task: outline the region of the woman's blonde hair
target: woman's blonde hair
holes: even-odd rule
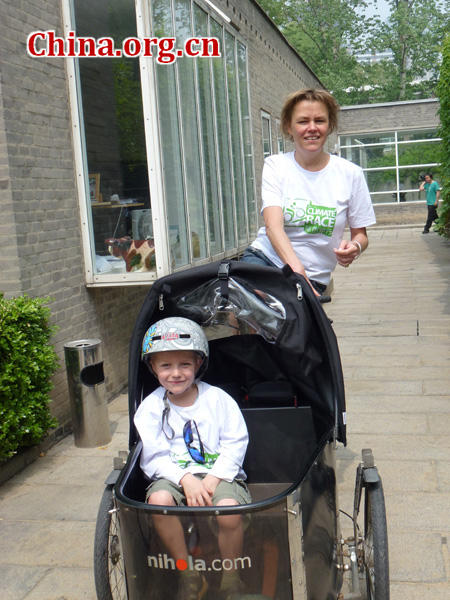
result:
[[[281,113],[281,127],[285,136],[292,140],[292,137],[289,133],[288,129],[292,120],[292,115],[295,107],[298,103],[303,101],[316,102],[320,102],[324,104],[328,111],[329,127],[329,134],[338,128],[338,113],[340,109],[339,105],[333,96],[327,91],[319,89],[304,89],[290,94],[286,100]]]

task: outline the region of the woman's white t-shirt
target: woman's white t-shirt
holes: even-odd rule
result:
[[[372,225],[376,222],[373,206],[362,169],[356,165],[332,154],[326,167],[316,173],[303,169],[295,159],[294,152],[284,154],[272,155],[265,160],[262,179],[262,212],[268,206],[279,206],[283,209],[285,231],[296,254],[304,266],[308,277],[325,285],[329,283],[331,273],[336,267],[337,259],[333,249],[338,248],[342,239],[346,223],[352,228],[363,228]],[[261,227],[252,246],[260,250],[277,266],[282,267],[283,263],[276,253],[266,234],[265,227]]]

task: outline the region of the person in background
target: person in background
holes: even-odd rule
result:
[[[432,223],[438,219],[438,215],[437,210],[440,193],[439,184],[433,180],[432,174],[427,173],[424,178],[420,186],[419,191],[425,191],[426,195],[428,214],[426,223],[424,227],[423,234],[428,234]]]
[[[367,227],[377,222],[363,172],[360,167],[340,157],[328,153],[323,149],[329,134],[337,128],[338,104],[331,94],[323,90],[309,89],[295,92],[288,97],[282,110],[281,123],[283,133],[292,140],[296,149],[292,152],[270,156],[265,160],[262,177],[262,211],[264,226],[260,228],[257,237],[245,251],[241,261],[279,267],[289,264],[293,271],[304,276],[322,301],[330,301],[329,296],[323,296],[336,265],[349,267],[368,246]],[[350,229],[350,240],[343,240],[344,230],[347,223]]]

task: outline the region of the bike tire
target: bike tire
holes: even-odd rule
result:
[[[94,542],[94,575],[97,598],[99,600],[127,600],[126,583],[119,536],[119,527],[117,513],[113,511],[114,507],[113,496],[113,485],[107,485],[103,493],[98,510]]]
[[[364,522],[364,545],[363,556],[366,579],[367,600],[389,600],[390,595],[389,584],[389,565],[387,524],[384,495],[381,481],[366,484],[365,491]]]

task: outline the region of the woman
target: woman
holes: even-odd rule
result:
[[[281,267],[288,263],[294,271],[306,277],[318,296],[323,294],[337,263],[346,268],[368,247],[366,228],[376,222],[373,207],[362,169],[349,161],[325,152],[324,148],[328,135],[337,128],[338,103],[328,92],[321,90],[302,90],[292,94],[287,98],[281,114],[283,132],[294,142],[295,150],[289,153],[269,156],[265,161],[262,178],[262,210],[265,226],[259,230],[256,240],[245,250],[242,261]],[[342,240],[347,221],[350,229],[350,241]]]

